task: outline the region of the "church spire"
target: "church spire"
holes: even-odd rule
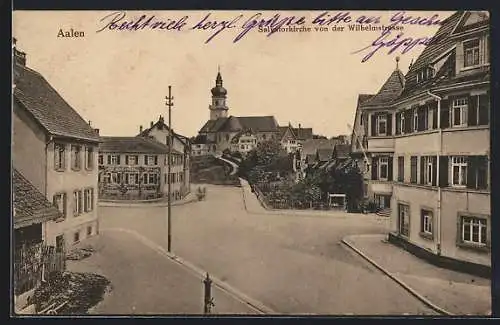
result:
[[[220,71],[220,65],[218,65],[218,73],[216,79],[216,86],[222,87],[223,82],[222,77]]]

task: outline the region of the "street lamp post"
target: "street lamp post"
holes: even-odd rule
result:
[[[171,252],[171,233],[172,235],[171,228],[172,230],[171,223],[171,165],[171,151],[172,143],[171,120],[171,108],[173,105],[173,97],[171,94],[171,87],[169,84],[168,89],[168,97],[166,97],[166,104],[168,107],[168,162],[167,169],[168,193],[167,191],[168,199],[168,216],[167,214],[168,231],[167,246],[168,252]]]

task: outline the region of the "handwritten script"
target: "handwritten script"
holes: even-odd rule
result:
[[[426,17],[408,15],[405,11],[399,11],[389,17],[385,22],[381,16],[365,15],[360,14],[354,15],[349,12],[332,12],[326,11],[316,15],[309,19],[304,16],[296,15],[285,15],[278,13],[255,13],[248,17],[243,14],[238,14],[228,19],[219,19],[212,13],[208,12],[202,18],[192,19],[187,15],[177,18],[166,18],[151,14],[144,14],[130,18],[125,11],[117,11],[108,14],[100,19],[101,27],[95,32],[99,33],[107,31],[124,32],[134,32],[146,30],[156,30],[173,32],[190,31],[204,32],[208,34],[205,44],[210,42],[223,33],[234,30],[236,35],[233,40],[233,44],[239,42],[252,30],[264,31],[267,37],[282,31],[312,30],[303,28],[308,23],[318,30],[344,31],[343,24],[348,27],[346,31],[357,31],[361,30],[380,31],[380,33],[375,33],[376,39],[370,44],[352,53],[352,54],[363,53],[362,62],[366,62],[376,53],[383,49],[388,49],[387,54],[391,54],[398,50],[403,54],[408,52],[417,46],[426,46],[440,40],[433,37],[412,37],[407,35],[402,31],[405,25],[433,26],[442,24],[437,14]]]

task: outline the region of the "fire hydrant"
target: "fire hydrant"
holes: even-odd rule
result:
[[[211,295],[211,289],[212,281],[210,278],[208,273],[207,272],[206,277],[203,281],[204,285],[204,314],[211,314],[211,310],[213,306],[215,306],[213,297]]]

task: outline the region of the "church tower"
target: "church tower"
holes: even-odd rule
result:
[[[223,82],[221,74],[219,69],[216,79],[216,85],[211,89],[212,97],[212,103],[209,107],[210,113],[210,120],[215,120],[221,117],[227,117],[228,108],[226,104],[226,100],[227,90],[223,86]]]

